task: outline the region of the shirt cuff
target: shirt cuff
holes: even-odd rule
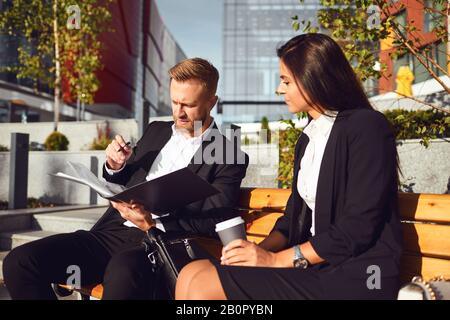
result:
[[[165,228],[163,224],[160,219],[154,219],[155,225],[155,227],[164,232],[166,232]]]
[[[104,166],[104,167],[106,171],[109,175],[113,175],[117,173],[118,173],[124,169],[125,165],[123,165],[121,169],[117,170],[109,169],[105,161]]]

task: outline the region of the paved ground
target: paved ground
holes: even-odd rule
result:
[[[10,297],[4,284],[2,280],[0,280],[0,300],[10,300]]]

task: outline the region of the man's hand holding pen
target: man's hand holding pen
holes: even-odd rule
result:
[[[155,225],[155,224],[151,217],[151,212],[145,210],[143,205],[131,201],[131,203],[117,202],[111,201],[111,205],[117,210],[123,218],[133,223],[141,230],[146,231]],[[122,136],[116,135],[115,139],[109,144],[106,150],[106,165],[113,170],[120,170],[131,156],[132,152],[131,142],[126,143]]]
[[[109,144],[106,150],[106,163],[108,167],[113,170],[118,170],[122,168],[126,162],[130,157],[132,153],[131,142],[126,143],[122,136],[116,135],[115,139]]]

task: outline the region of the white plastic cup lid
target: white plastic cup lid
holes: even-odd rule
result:
[[[236,217],[231,219],[230,219],[217,224],[216,223],[216,227],[215,231],[217,232],[242,224],[246,222],[241,218],[243,217]]]

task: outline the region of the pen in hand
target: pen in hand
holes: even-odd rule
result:
[[[128,142],[124,145],[126,146],[121,146],[117,152],[123,152],[125,149],[125,147],[131,147],[131,141]]]

